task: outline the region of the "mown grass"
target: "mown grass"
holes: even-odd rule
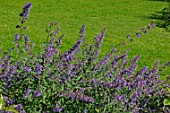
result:
[[[33,4],[27,24],[28,28],[26,32],[35,43],[37,47],[36,51],[38,51],[38,45],[46,40],[46,35],[45,31],[48,26],[50,22],[59,22],[59,26],[61,27],[61,32],[58,34],[66,34],[62,42],[61,51],[64,51],[68,49],[78,40],[79,36],[78,32],[83,23],[87,26],[86,34],[87,42],[92,43],[94,35],[99,32],[105,27],[107,27],[106,37],[105,38],[101,49],[102,51],[100,56],[102,56],[109,52],[112,46],[117,44],[123,41],[127,42],[129,40],[125,37],[129,34],[134,34],[140,30],[140,28],[145,27],[152,21],[154,22],[157,20],[147,19],[147,17],[156,12],[159,11],[166,6],[165,2],[158,1],[138,0],[89,0],[51,0],[45,1],[47,0],[30,0]],[[152,31],[149,31],[148,35],[144,35],[139,39],[136,38],[134,44],[130,43],[125,46],[118,49],[123,50],[129,48],[132,50],[128,53],[130,58],[136,55],[143,55],[139,62],[139,68],[140,68],[146,65],[152,67],[155,60],[159,59],[161,63],[165,63],[169,61],[170,51],[170,45],[169,47],[170,39],[170,34],[163,29],[155,27]],[[0,47],[4,50],[8,50],[13,45],[13,38],[14,34],[18,32],[15,27],[19,22],[18,15],[21,11],[21,7],[28,1],[26,0],[11,0],[5,1],[5,0],[0,2],[0,16],[1,14],[0,23]],[[170,74],[170,68],[166,69],[166,74]]]

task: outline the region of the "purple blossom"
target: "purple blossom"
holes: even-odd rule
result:
[[[100,83],[101,84],[104,86],[107,86],[107,82],[102,80]]]
[[[147,34],[147,30],[145,28],[141,28],[141,32],[142,31],[146,34]]]
[[[101,34],[97,34],[95,38],[95,45],[96,47],[100,47],[100,43],[103,42],[103,39],[105,35],[106,28],[104,28]]]
[[[100,52],[100,50],[97,50],[96,52],[96,56],[97,58]]]
[[[142,35],[141,33],[136,33],[136,35],[139,39]]]
[[[28,67],[24,67],[24,70],[28,73],[32,72],[31,71],[31,68]]]
[[[85,95],[84,97],[84,101],[88,102],[88,99],[89,97]]]
[[[85,109],[84,108],[83,113],[87,113],[87,109]]]
[[[16,104],[16,108],[19,112],[20,110],[20,113],[26,113],[24,109],[22,104],[18,104],[17,106]]]
[[[23,17],[26,18],[28,17],[30,10],[31,9],[26,9],[24,14]]]
[[[109,73],[104,76],[106,77],[111,77],[112,76],[112,72],[109,72]]]
[[[32,3],[30,2],[29,2],[23,6],[23,10],[30,9],[32,7]]]
[[[140,98],[142,95],[142,91],[138,91],[137,93]]]
[[[125,80],[123,80],[123,86],[126,87],[127,85],[127,81]]]
[[[79,39],[77,43],[76,44],[78,45],[82,43],[82,39]]]
[[[15,34],[14,39],[15,37],[14,41],[15,43],[18,42],[20,35],[19,34]]]
[[[118,64],[118,59],[114,59],[112,63],[111,62],[113,68],[115,66]]]
[[[95,84],[98,84],[98,80],[95,78],[91,81]]]
[[[137,56],[133,58],[133,62],[137,63],[140,57],[141,56]]]
[[[5,104],[7,106],[11,105],[15,103],[15,100],[13,99],[11,99],[6,96],[4,96]]]
[[[52,111],[57,112],[61,112],[63,109],[60,107],[56,107],[52,109],[54,110]]]
[[[88,102],[93,103],[94,103],[94,99],[91,97],[89,97],[88,100]]]
[[[81,88],[81,90],[83,93],[86,89],[87,88]]]
[[[25,43],[27,44],[30,40],[29,41],[29,36],[26,35],[24,38],[25,38]]]
[[[151,28],[155,26],[155,25],[152,21],[147,28],[150,30],[153,29]]]
[[[52,57],[56,54],[58,53],[58,49],[53,46],[49,44],[46,46],[45,53],[45,57],[47,60],[48,63]]]
[[[70,93],[68,97],[72,99],[72,100],[75,99],[76,95],[75,93]]]
[[[145,71],[148,71],[148,66],[146,66],[141,70]]]
[[[58,37],[58,42],[56,43],[58,47],[59,46],[62,44],[62,39],[64,36],[63,34],[59,39]]]
[[[150,27],[154,27],[155,25],[152,21],[150,24]]]
[[[36,69],[36,73],[39,74],[41,74],[43,69],[43,66],[39,64]]]
[[[82,38],[80,38],[75,45],[72,45],[74,46],[70,49],[69,53],[70,51],[70,53],[75,52],[76,49],[79,48],[79,47],[82,42]]]
[[[37,97],[41,96],[42,92],[41,90],[37,91],[34,91],[34,96]]]
[[[49,43],[50,45],[54,43],[55,39],[56,38],[52,37]]]
[[[100,38],[100,42],[102,42],[103,37],[104,38],[106,30],[106,28],[104,28],[101,34]]]
[[[114,84],[110,83],[107,85],[111,88],[114,86],[112,85]]]
[[[128,62],[127,60],[123,60],[122,66],[125,67]]]
[[[118,102],[119,101],[123,98],[122,97],[121,95],[117,97]]]
[[[23,10],[24,10],[22,14],[21,12],[21,15],[24,19],[28,17],[30,10],[31,6],[32,8],[32,3],[29,2],[23,6]],[[25,22],[25,20],[21,20],[24,22]]]
[[[31,91],[32,90],[28,88],[25,93],[24,95],[24,99],[26,99],[29,95]]]
[[[158,74],[158,69],[154,68],[150,71],[153,72],[151,73]]]

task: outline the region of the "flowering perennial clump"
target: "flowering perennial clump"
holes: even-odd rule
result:
[[[45,49],[37,54],[33,52],[34,43],[29,40],[29,36],[21,33],[14,35],[16,47],[10,49],[9,52],[3,52],[3,56],[0,60],[0,94],[2,94],[5,101],[5,106],[11,106],[20,113],[49,113],[58,112],[71,113],[69,112],[78,113],[105,113],[109,112],[111,113],[130,112],[137,113],[170,112],[169,106],[164,106],[163,102],[168,96],[166,89],[163,87],[170,87],[167,81],[160,80],[159,69],[155,67],[150,70],[147,66],[137,70],[139,60],[141,56],[136,56],[132,59],[128,61],[128,49],[121,53],[114,47],[106,56],[101,59],[97,59],[100,52],[100,47],[106,32],[106,28],[103,29],[101,33],[97,34],[94,40],[94,44],[89,45],[86,43],[85,34],[86,28],[84,24],[80,30],[80,37],[76,44],[71,47],[71,49],[63,53],[58,50],[62,42],[63,35],[57,39],[56,36],[61,28],[59,28],[53,32],[53,28],[59,24],[57,23],[51,23],[48,32],[47,42],[44,43],[40,46]],[[24,26],[29,14],[32,3],[28,3],[23,7],[23,11],[20,15],[22,19],[21,24],[16,27],[21,30],[25,30],[26,26]],[[142,33],[147,33],[155,25],[152,22],[146,29],[141,27],[141,31],[133,35],[128,34],[128,38],[132,38],[132,36],[137,36],[139,39],[142,35]],[[0,108],[0,112],[5,113],[11,112],[6,110]],[[165,64],[161,70],[169,65],[169,63]]]

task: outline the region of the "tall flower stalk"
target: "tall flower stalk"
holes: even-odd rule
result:
[[[42,51],[36,55],[32,53],[34,46],[30,42],[28,35],[23,34],[24,24],[28,18],[32,5],[29,1],[23,8],[23,12],[20,14],[21,18],[21,24],[16,27],[20,29],[20,33],[15,35],[15,40],[16,48],[12,48],[9,52],[4,52],[3,56],[0,60],[0,93],[2,93],[0,101],[0,112],[6,113],[2,107],[16,105],[14,109],[21,113],[34,113],[38,112],[43,113],[64,112],[83,113],[89,112],[98,113],[105,112],[125,113],[130,112],[134,113],[153,112],[169,112],[169,107],[163,105],[164,99],[168,96],[164,87],[169,87],[168,80],[166,81],[160,80],[159,71],[168,66],[169,62],[159,69],[158,62],[151,70],[146,66],[138,70],[138,62],[141,56],[134,56],[133,59],[128,59],[128,49],[121,53],[115,47],[101,59],[98,58],[100,52],[100,48],[106,33],[106,27],[94,38],[94,44],[87,45],[85,36],[86,28],[85,24],[81,27],[79,40],[68,50],[64,52],[59,52],[59,47],[62,42],[63,34],[58,38],[56,38],[60,30],[59,27],[53,31],[53,26],[58,25],[58,23],[51,23],[49,32],[47,29],[47,34],[48,34],[46,42],[41,47]],[[147,28],[141,28],[140,31],[133,35],[127,35],[131,40],[134,38],[141,37],[154,27],[154,23],[150,23]],[[16,61],[13,53],[18,54],[18,58]],[[125,44],[121,42],[119,46],[123,45]],[[4,100],[3,105],[1,101]]]

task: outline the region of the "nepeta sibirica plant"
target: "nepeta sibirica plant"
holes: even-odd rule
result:
[[[169,112],[169,106],[163,106],[164,99],[169,96],[163,86],[169,87],[168,81],[161,81],[158,72],[159,70],[155,67],[149,70],[147,66],[141,69],[137,70],[137,63],[141,56],[136,56],[131,60],[127,60],[129,48],[122,53],[121,53],[114,47],[106,56],[101,59],[98,58],[100,51],[101,44],[106,32],[106,28],[103,29],[101,33],[97,34],[94,40],[94,44],[88,45],[86,42],[85,34],[86,28],[84,24],[80,30],[80,38],[67,52],[60,52],[59,48],[62,42],[63,35],[56,39],[56,37],[60,29],[52,30],[59,23],[51,23],[47,31],[48,35],[46,42],[41,45],[42,50],[37,54],[33,52],[33,44],[29,39],[28,35],[23,34],[23,30],[27,27],[23,25],[27,20],[30,9],[32,5],[31,3],[27,3],[23,8],[23,12],[20,14],[21,18],[21,24],[16,26],[20,32],[15,35],[15,41],[16,47],[10,49],[9,52],[3,52],[3,56],[0,60],[0,94],[2,94],[5,101],[5,106],[13,106],[20,113],[53,113],[57,112],[72,113],[108,113],[106,112],[117,113],[123,112],[125,113],[130,112],[135,113]],[[141,37],[141,33],[138,33],[134,36]],[[153,27],[153,23],[150,23],[149,29]],[[1,110],[2,113],[6,113],[6,111]],[[146,33],[145,29],[141,29]]]

